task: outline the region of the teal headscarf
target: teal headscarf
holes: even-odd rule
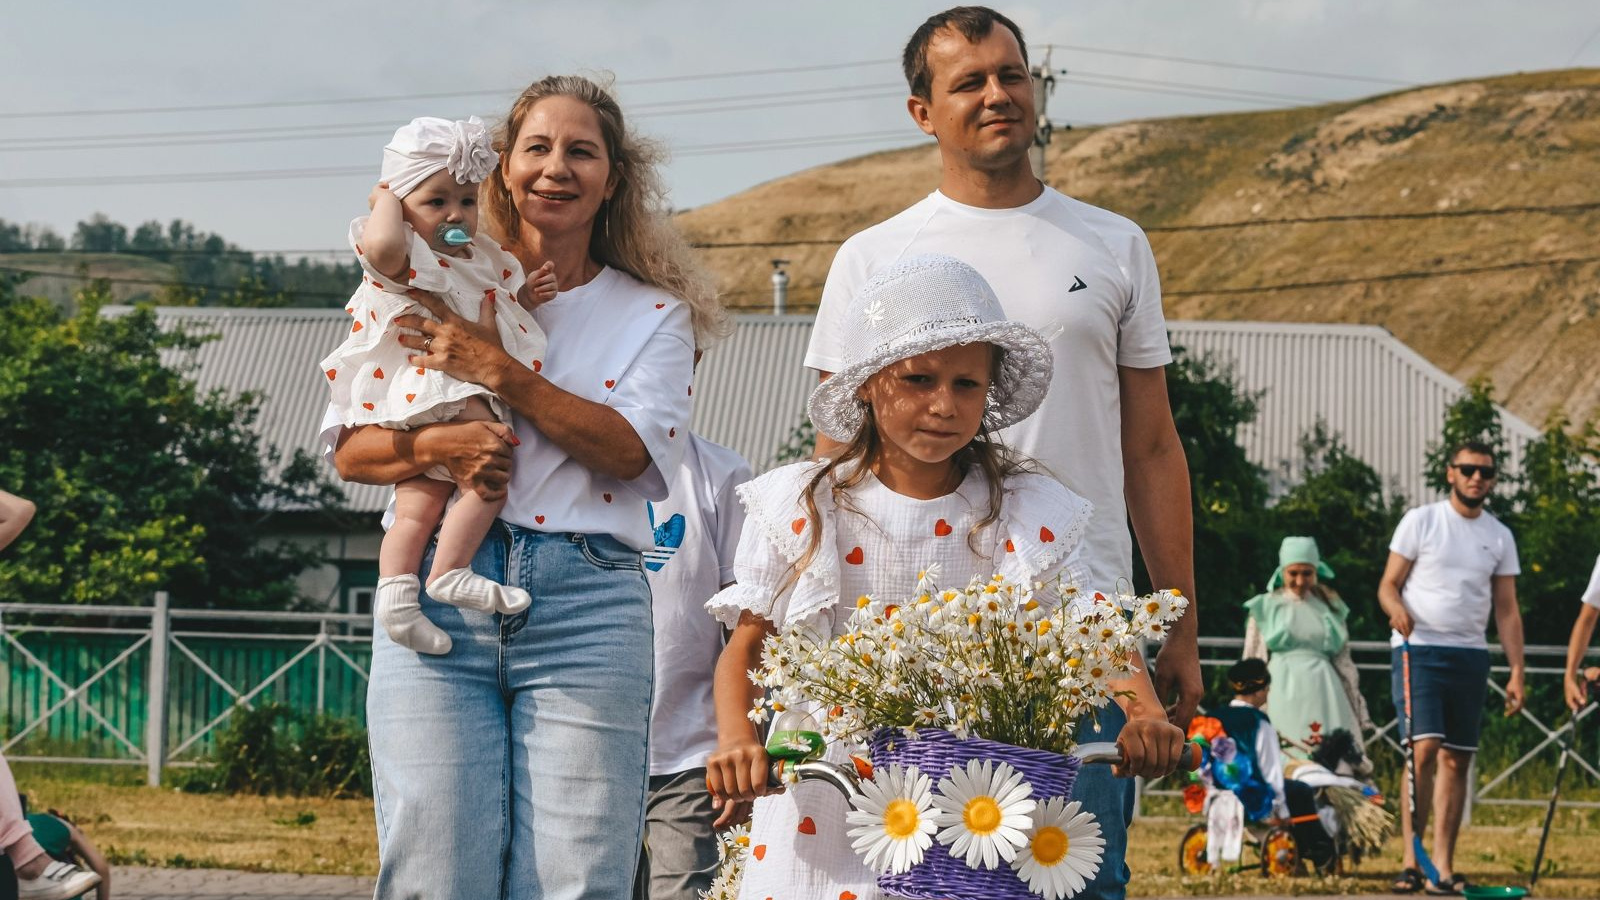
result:
[[[1283,586],[1283,572],[1287,566],[1295,564],[1309,564],[1315,566],[1320,581],[1332,580],[1335,576],[1334,572],[1321,558],[1315,539],[1309,536],[1287,536],[1281,542],[1278,557],[1279,564],[1266,586],[1270,594]]]

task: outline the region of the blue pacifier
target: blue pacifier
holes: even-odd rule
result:
[[[471,235],[461,224],[442,223],[436,232],[438,242],[453,247],[463,246],[470,243],[472,239]]]

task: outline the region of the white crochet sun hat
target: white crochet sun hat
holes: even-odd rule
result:
[[[1036,411],[1048,390],[1053,370],[1053,355],[1044,337],[1028,326],[1007,319],[992,288],[974,268],[951,256],[931,254],[907,258],[874,276],[851,301],[845,317],[844,365],[816,388],[808,401],[808,413],[815,427],[835,441],[853,440],[864,422],[864,408],[856,392],[873,374],[900,360],[952,346],[983,342],[1003,349],[998,375],[990,386],[985,421],[991,431],[1017,423]]]

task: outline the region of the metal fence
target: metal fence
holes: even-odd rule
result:
[[[1555,764],[1559,759],[1561,740],[1572,741],[1579,727],[1594,723],[1597,706],[1592,702],[1574,718],[1560,699],[1566,648],[1552,645],[1526,646],[1525,694],[1539,701],[1527,703],[1514,718],[1500,722],[1486,713],[1485,729],[1469,786],[1465,820],[1470,824],[1473,805],[1545,805],[1549,797],[1509,797],[1506,792],[1515,785],[1512,777],[1540,759]],[[1398,721],[1390,699],[1391,647],[1387,642],[1353,641],[1350,645],[1376,731],[1363,737],[1369,757],[1392,751],[1399,758]],[[1202,672],[1228,666],[1238,659],[1243,647],[1243,638],[1200,637]],[[1569,762],[1576,778],[1568,783],[1569,789],[1586,777],[1589,786],[1600,786],[1600,759],[1587,759],[1575,754]],[[1503,683],[1509,671],[1501,646],[1490,644],[1493,665],[1489,677],[1490,695],[1504,697]],[[1139,809],[1145,796],[1179,798],[1182,792],[1158,781],[1139,785]],[[1568,799],[1572,791],[1565,791],[1560,805],[1570,808],[1600,808],[1600,802]],[[1477,772],[1478,762],[1486,758],[1499,761],[1494,772]],[[1515,754],[1507,754],[1499,742],[1517,747]]]
[[[5,700],[1,751],[12,760],[145,766],[149,784],[160,784],[162,767],[193,765],[211,751],[218,733],[236,711],[275,701],[302,712],[325,713],[364,721],[371,621],[370,616],[172,609],[165,593],[158,593],[152,608],[28,604],[0,604],[0,694]],[[1560,739],[1595,719],[1593,703],[1574,719],[1559,701],[1565,647],[1535,645],[1526,648],[1528,694],[1538,699],[1510,722],[1487,722],[1480,757],[1497,761],[1498,770],[1474,778],[1470,804],[1536,805],[1544,800],[1508,795],[1515,775],[1539,760],[1556,761]],[[1365,738],[1370,753],[1399,752],[1396,721],[1389,698],[1390,647],[1384,642],[1352,642],[1352,649],[1377,730]],[[1201,638],[1202,666],[1213,671],[1237,659],[1243,643],[1239,638]],[[1600,769],[1594,760],[1576,756],[1571,763],[1578,778],[1600,786]],[[1168,785],[1141,785],[1141,797],[1180,795]],[[1490,675],[1490,691],[1500,692],[1507,667],[1496,664]],[[1566,806],[1600,808],[1600,801],[1562,801]],[[1510,756],[1495,741],[1513,742],[1519,750]],[[1499,646],[1490,646],[1497,660],[1504,659]]]
[[[5,697],[1,751],[11,760],[145,766],[148,784],[160,784],[162,767],[193,765],[211,751],[220,730],[237,710],[275,701],[299,711],[364,719],[371,617],[313,613],[251,612],[173,609],[162,591],[151,607],[124,607],[24,604],[0,604],[0,696]]]

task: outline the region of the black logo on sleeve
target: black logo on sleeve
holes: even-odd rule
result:
[[[1075,276],[1073,285],[1068,290],[1069,293],[1088,288],[1086,284],[1079,276]]]

